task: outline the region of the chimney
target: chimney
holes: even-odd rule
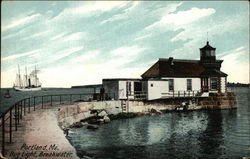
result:
[[[170,65],[174,65],[173,61],[173,57],[169,57],[169,59]]]

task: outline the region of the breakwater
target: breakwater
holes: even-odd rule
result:
[[[172,98],[150,101],[128,101],[124,100],[108,101],[101,101],[81,102],[70,105],[66,107],[63,107],[58,110],[58,120],[59,124],[62,128],[69,127],[73,124],[89,117],[94,116],[94,114],[91,114],[91,110],[104,110],[109,115],[116,115],[120,113],[137,113],[138,115],[149,114],[160,114],[163,112],[174,111],[184,103],[187,104],[186,110],[190,110],[213,109],[233,109],[237,108],[236,98],[235,94],[230,92],[231,93],[217,94],[213,94],[212,96],[199,98]]]

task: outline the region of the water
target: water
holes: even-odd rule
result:
[[[249,88],[233,88],[230,90],[236,93],[238,101],[238,109],[231,110],[211,111],[197,111],[178,113],[169,113],[161,115],[151,116],[145,116],[132,119],[115,120],[108,124],[101,125],[99,129],[95,131],[88,130],[84,127],[70,130],[69,139],[71,143],[76,149],[79,156],[89,156],[98,159],[129,158],[161,159],[172,158],[240,158],[244,156],[250,157],[250,153],[249,149],[250,145],[250,92]],[[17,101],[27,97],[56,94],[67,94],[92,93],[93,89],[76,89],[54,88],[48,88],[41,91],[31,92],[18,92],[10,89],[11,98],[2,98],[7,89],[1,89],[0,112],[4,112],[9,107]],[[72,97],[73,100],[77,100],[78,97]]]
[[[101,125],[100,128],[94,131],[90,130],[85,127],[70,130],[69,139],[72,145],[76,148],[77,152],[80,157],[87,156],[97,159],[129,158],[156,159],[177,158],[181,159],[186,158],[222,158],[241,158],[245,156],[250,157],[250,104],[249,100],[250,94],[249,88],[232,88],[232,91],[236,93],[238,102],[238,109],[230,110],[198,111],[175,113],[169,113],[161,115],[151,116],[146,116],[130,119],[115,120],[108,124]]]
[[[6,88],[2,89],[4,88],[0,89],[1,93],[0,102],[0,113],[2,113],[6,111],[10,106],[22,99],[35,96],[49,95],[68,94],[76,94],[93,93],[93,88],[73,88],[75,89],[69,88],[44,88],[40,91],[30,91],[26,92],[16,91],[11,88],[7,89],[10,91],[11,98],[4,98],[4,94],[5,94],[7,90]],[[62,101],[69,101],[70,96],[63,96],[62,99]],[[50,97],[44,98],[44,103],[49,103],[50,101]],[[80,96],[72,96],[72,100],[79,100],[80,98]],[[42,103],[41,102],[41,98],[37,98],[36,100],[36,104]],[[55,100],[59,100],[59,97],[54,97],[53,101]],[[85,98],[83,97],[82,97],[83,100]],[[86,98],[88,97],[86,96],[84,97]]]

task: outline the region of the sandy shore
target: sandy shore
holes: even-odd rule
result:
[[[18,128],[18,132],[14,131],[13,136],[13,144],[6,144],[6,155],[8,158],[29,159],[43,159],[47,158],[60,159],[66,159],[70,158],[74,159],[78,159],[76,152],[74,148],[68,141],[65,137],[63,132],[58,125],[56,113],[57,109],[56,107],[52,108],[44,109],[39,109],[35,111],[31,111],[31,113],[26,115]]]

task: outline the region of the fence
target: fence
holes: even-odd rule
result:
[[[25,98],[19,101],[14,104],[6,111],[0,115],[0,119],[1,135],[1,152],[4,156],[5,154],[5,149],[6,143],[12,143],[13,133],[13,132],[18,130],[18,125],[20,125],[20,122],[26,114],[39,108],[44,108],[48,106],[51,106],[56,103],[59,104],[65,104],[65,102],[69,102],[69,104],[73,102],[82,101],[88,101],[94,99],[95,94],[59,94],[57,95],[50,95],[36,96]]]
[[[195,90],[191,91],[173,91],[168,93],[164,93],[160,94],[162,95],[162,98],[167,97],[191,97],[200,96],[201,94],[200,95],[201,91],[199,90]]]

